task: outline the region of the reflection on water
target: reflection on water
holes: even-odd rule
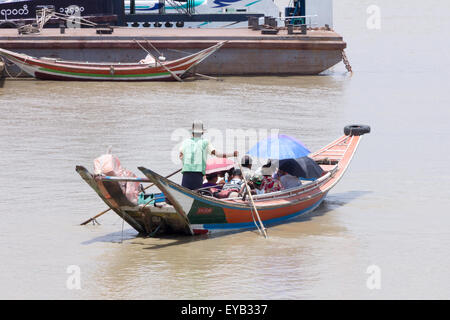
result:
[[[350,78],[341,65],[319,77],[271,77],[227,78],[223,81],[188,81],[184,83],[90,83],[27,81],[6,81],[0,91],[0,165],[2,169],[0,189],[0,260],[9,262],[0,265],[0,298],[95,298],[211,299],[390,298],[448,298],[449,232],[448,199],[450,153],[444,146],[450,131],[448,124],[450,98],[447,87],[448,61],[440,56],[448,50],[448,43],[441,41],[450,28],[436,25],[448,20],[431,18],[442,14],[435,2],[379,1],[383,17],[382,30],[373,33],[365,29],[365,10],[372,1],[342,1],[336,4],[335,30],[343,33],[349,45],[347,54],[356,73]],[[363,138],[348,171],[315,213],[269,228],[269,239],[264,239],[254,230],[217,236],[141,238],[125,223],[123,233],[121,218],[111,212],[98,219],[101,225],[80,227],[79,223],[104,210],[104,204],[74,170],[78,163],[92,169],[92,161],[111,145],[124,166],[136,172],[137,166],[146,166],[164,174],[172,173],[176,165],[170,159],[174,146],[171,134],[179,128],[188,128],[193,119],[202,119],[209,129],[274,128],[300,139],[313,151],[341,135],[344,126],[353,123],[366,123],[372,125],[372,133]],[[374,264],[382,270],[382,290],[370,290],[366,287],[367,267]],[[82,290],[68,290],[66,284],[69,265],[81,266]],[[410,24],[420,7],[427,32]],[[399,11],[402,4],[412,9],[411,13]],[[427,45],[410,46],[416,40]],[[437,37],[431,30],[440,27]]]

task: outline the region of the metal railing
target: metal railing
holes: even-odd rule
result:
[[[314,22],[313,24],[313,18],[315,18],[319,16],[317,15],[306,15],[302,16],[294,16],[280,17],[276,19],[287,22],[288,21],[292,23],[292,20],[296,20],[305,19],[305,25],[310,28],[314,27],[318,25],[318,23]]]

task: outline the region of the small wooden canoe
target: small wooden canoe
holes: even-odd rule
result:
[[[221,48],[226,42],[221,42],[208,48],[194,54],[172,61],[161,62],[164,66],[156,62],[148,63],[95,63],[68,61],[46,58],[36,58],[23,54],[14,52],[0,48],[0,55],[4,57],[16,65],[26,73],[38,79],[49,80],[90,81],[132,81],[175,80],[173,74],[179,77],[183,77],[188,71]]]
[[[127,200],[116,181],[99,177],[95,177],[79,165],[76,170],[91,187],[96,191],[106,204],[140,233],[147,235],[152,234],[177,233],[189,235],[209,233],[213,232],[256,228],[255,216],[249,201],[241,198],[221,199],[201,195],[161,176],[152,170],[143,167],[139,167],[145,176],[159,188],[171,205],[166,203],[151,205],[133,205]],[[322,168],[326,173],[317,180],[307,182],[296,188],[265,194],[253,196],[254,201],[260,217],[265,226],[282,223],[297,216],[308,213],[316,209],[325,198],[327,194],[343,176],[353,157],[363,134],[370,132],[370,128],[366,126],[358,126],[358,130],[354,129],[316,152],[310,155]]]

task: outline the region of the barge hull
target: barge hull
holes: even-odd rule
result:
[[[195,72],[211,75],[247,76],[260,75],[316,75],[332,67],[342,60],[342,50],[346,48],[346,44],[339,35],[330,31],[310,31],[305,35],[287,35],[286,30],[281,30],[279,35],[263,35],[259,32],[245,29],[214,29],[142,30],[120,28],[115,30],[114,35],[108,35],[96,36],[94,30],[90,29],[68,30],[67,34],[61,35],[55,29],[45,29],[41,35],[21,37],[4,35],[6,30],[0,32],[0,48],[27,54],[36,57],[42,56],[67,60],[97,62],[135,62],[141,60],[146,54],[133,39],[139,40],[150,49],[143,39],[148,40],[170,60],[179,58],[189,53],[193,53],[204,49],[224,40],[228,41],[220,50],[196,67]]]

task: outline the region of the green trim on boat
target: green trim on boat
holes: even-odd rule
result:
[[[44,71],[61,74],[71,75],[82,76],[90,77],[105,78],[130,78],[147,77],[151,77],[165,75],[170,75],[170,73],[168,72],[159,73],[143,74],[131,75],[101,74],[81,73],[69,72],[44,68],[39,68],[39,70]]]

